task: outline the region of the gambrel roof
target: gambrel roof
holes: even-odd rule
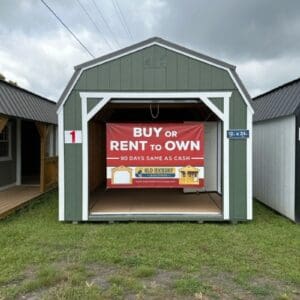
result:
[[[96,66],[111,60],[115,59],[151,46],[153,45],[157,45],[162,47],[204,62],[214,66],[228,71],[232,79],[235,83],[247,105],[252,109],[251,102],[251,98],[239,77],[236,72],[236,67],[223,61],[214,58],[197,52],[174,43],[168,41],[158,37],[153,37],[143,41],[130,46],[86,62],[81,64],[74,67],[75,71],[62,94],[58,102],[58,109],[64,102],[68,96],[74,85],[78,79],[82,71]]]

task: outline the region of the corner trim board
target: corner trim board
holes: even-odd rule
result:
[[[58,126],[59,124],[58,133],[58,140],[59,160],[59,221],[64,221],[65,219],[65,190],[64,183],[65,185],[64,178],[64,110],[61,110],[58,114]]]
[[[253,177],[252,179],[253,173],[253,166],[252,161],[253,151],[252,144],[253,136],[252,138],[253,133],[253,129],[252,116],[253,116],[249,108],[247,108],[247,128],[249,131],[249,137],[247,140],[247,150],[246,148],[247,154],[247,183],[247,219],[252,221],[253,217]]]
[[[224,115],[225,117],[223,121],[223,216],[224,220],[229,220],[230,205],[229,196],[230,196],[229,185],[230,166],[229,161],[230,158],[229,153],[229,140],[227,137],[227,130],[229,130],[230,110],[230,104],[229,99],[231,98],[228,95],[224,96]]]

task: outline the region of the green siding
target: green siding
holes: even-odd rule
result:
[[[211,100],[211,101],[219,110],[223,112],[224,110],[224,99],[222,98],[212,98],[208,99]]]
[[[64,106],[65,129],[81,129],[81,107],[79,93],[81,91],[198,91],[232,91],[233,95],[230,101],[230,128],[246,128],[246,106],[227,71],[193,59],[158,46],[152,46],[144,49],[89,69],[83,72],[73,89]],[[246,141],[230,141],[230,218],[244,220],[246,216]],[[80,220],[82,209],[81,205],[82,185],[81,161],[82,149],[81,145],[65,145],[65,204],[67,220]],[[223,101],[219,99],[212,99],[213,103],[223,111]],[[87,107],[90,111],[95,102]]]
[[[102,100],[98,99],[89,98],[87,102],[87,111],[88,113]]]
[[[121,90],[124,91],[129,90],[132,84],[131,79],[132,81],[131,74],[132,62],[130,56],[126,56],[128,57],[121,58]]]
[[[136,52],[138,53],[133,53],[131,56],[131,86],[128,90],[139,91],[143,90],[144,75],[143,58],[143,52]]]
[[[91,89],[98,84],[98,71],[96,67],[91,69],[90,68],[89,72],[86,73],[86,88],[87,90]]]
[[[82,73],[74,88],[76,90],[126,91],[168,91],[191,90],[197,91],[202,90],[234,90],[235,86],[232,80],[226,71],[169,50],[156,46],[152,46],[142,50],[92,68]]]
[[[229,181],[230,185],[230,219],[245,219],[247,215],[247,205],[246,201],[247,197],[246,166],[246,155],[247,151],[246,146],[246,140],[230,140],[229,144],[230,160],[230,177]],[[247,128],[247,106],[243,101],[240,95],[237,91],[234,91],[232,96],[230,100],[230,129],[243,129]]]
[[[81,130],[82,126],[81,117],[81,99],[78,92],[76,91],[72,91],[69,98],[70,101],[67,101],[64,106],[64,126],[65,130],[73,130],[71,129],[77,130]]]
[[[82,146],[79,144],[65,144],[64,154],[65,164],[65,218],[68,221],[80,221],[82,218],[82,156]]]
[[[82,144],[65,144],[64,151],[65,167],[64,165],[65,181],[65,219],[71,221],[77,221],[82,219]],[[78,93],[73,90],[69,97],[69,101],[66,102],[64,108],[64,129],[67,130],[82,130],[81,123],[81,100]]]

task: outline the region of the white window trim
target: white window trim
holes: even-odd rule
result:
[[[2,162],[7,161],[11,161],[12,159],[12,125],[9,121],[6,125],[6,126],[8,129],[8,156],[6,156],[0,157],[0,161]]]
[[[223,157],[224,161],[223,174],[224,181],[223,198],[223,220],[229,220],[229,212],[230,208],[229,199],[229,140],[227,137],[227,130],[229,130],[229,111],[230,98],[233,92],[151,92],[100,92],[80,92],[82,113],[82,220],[87,221],[89,217],[88,201],[89,197],[88,184],[88,121],[94,117],[112,98],[129,99],[165,99],[163,98],[186,99],[196,98],[203,102],[223,121]],[[224,98],[224,112],[220,111],[208,98]],[[91,98],[96,98],[103,99],[89,112],[87,112],[87,101]],[[61,189],[60,194],[60,204],[63,204],[60,208],[60,214],[63,214],[62,210],[64,210],[64,195],[61,199],[61,193],[65,193]],[[63,140],[63,124],[59,122],[60,130],[60,141]],[[63,170],[60,170],[60,187],[62,187],[64,183],[62,174]],[[63,118],[63,109],[59,113],[59,118]],[[63,149],[60,152],[60,160],[63,159],[62,153]]]

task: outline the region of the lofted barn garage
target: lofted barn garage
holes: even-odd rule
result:
[[[177,45],[159,38],[152,38],[147,40],[75,67],[75,72],[63,93],[58,104],[59,134],[59,221],[126,221],[130,220],[153,221],[220,221],[229,220],[233,222],[252,220],[252,117],[253,111],[249,101],[249,95],[236,74],[234,66]]]

